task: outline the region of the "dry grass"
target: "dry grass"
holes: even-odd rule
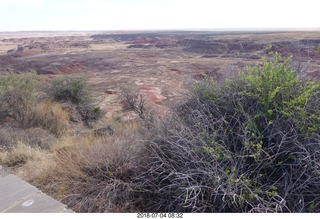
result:
[[[138,134],[126,131],[111,137],[105,137],[99,138],[92,136],[83,137],[76,142],[72,139],[65,138],[65,142],[61,142],[61,145],[55,145],[55,160],[57,165],[54,180],[62,190],[54,192],[60,194],[67,190],[67,195],[62,201],[74,210],[78,212],[110,212],[127,210],[130,202],[130,193],[131,183],[130,178],[136,170],[138,158],[140,153]]]
[[[9,126],[1,126],[0,129],[0,147],[4,150],[8,150],[11,148],[15,147],[18,143],[18,142],[22,142],[33,147],[39,147],[43,149],[49,149],[52,144],[57,140],[56,137],[47,131],[43,129],[38,127],[25,129],[14,128]]]
[[[14,167],[15,174],[34,185],[47,194],[66,204],[77,212],[123,212],[132,211],[131,206],[133,197],[131,192],[133,187],[132,178],[139,171],[138,168],[141,157],[142,150],[139,131],[139,124],[135,123],[128,124],[124,123],[112,122],[110,119],[108,122],[112,128],[116,130],[114,136],[97,136],[92,133],[84,134],[66,135],[62,136],[51,144],[48,150],[43,150],[20,142],[15,146],[9,150],[0,152],[0,163],[9,166]]]
[[[0,149],[0,162],[2,165],[4,161],[6,156],[7,156],[7,152],[5,151],[1,151]]]
[[[27,161],[32,160],[37,161],[42,159],[43,157],[43,150],[33,147],[22,142],[18,142],[18,144],[9,151],[2,153],[1,163],[5,165],[12,166],[20,166],[26,163]]]
[[[30,122],[35,126],[39,126],[46,130],[47,130],[56,135],[60,135],[65,132],[68,126],[69,118],[69,116],[67,112],[63,110],[61,105],[57,103],[51,102],[44,102],[36,105],[34,109],[33,117],[34,117],[32,121]]]
[[[0,127],[0,149],[6,150],[14,145],[16,145],[19,140],[21,141],[22,136],[18,132],[17,134],[18,130],[11,127],[7,126],[4,126]]]
[[[9,150],[0,152],[0,163],[6,166],[12,167],[15,174],[25,180],[31,183],[35,186],[41,188],[50,187],[54,187],[53,175],[55,177],[56,169],[56,165],[53,155],[50,151],[41,149],[33,145],[29,145],[22,142],[18,142],[18,144]]]
[[[20,177],[36,185],[36,186],[41,184],[44,185],[48,184],[54,171],[56,166],[51,154],[46,151],[42,151],[41,156],[41,158],[36,160],[35,159],[31,159],[27,160],[27,161],[23,167],[17,169],[16,174]]]

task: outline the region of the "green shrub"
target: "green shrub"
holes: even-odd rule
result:
[[[78,105],[76,108],[80,115],[81,115],[82,119],[86,124],[90,126],[89,123],[92,121],[96,121],[103,117],[104,113],[102,109],[100,107],[93,105]]]
[[[212,81],[194,84],[191,91],[192,96],[186,101],[178,106],[175,114],[162,124],[157,124],[150,132],[150,138],[147,145],[149,159],[142,174],[136,177],[137,183],[141,187],[135,190],[140,201],[135,204],[144,207],[145,211],[174,212],[320,212],[320,168],[320,139],[319,135],[320,113],[319,84],[314,82],[306,82],[299,79],[295,70],[290,67],[290,58],[284,58],[276,54],[271,61],[264,59],[261,66],[248,67],[245,72],[221,85],[217,85]]]
[[[94,121],[99,119],[105,114],[99,107],[95,105],[95,99],[92,94],[92,90],[90,85],[85,78],[80,77],[76,78],[68,77],[64,77],[66,78],[52,80],[49,86],[46,90],[47,95],[56,101],[63,102],[70,102],[76,105],[76,108],[82,117],[83,121],[87,122],[90,121]]]
[[[252,97],[259,105],[261,113],[256,115],[254,119],[258,121],[256,125],[261,124],[260,118],[266,118],[268,123],[272,123],[275,118],[275,116],[280,115],[285,117],[295,125],[301,133],[307,134],[317,133],[320,127],[319,126],[320,118],[317,111],[315,111],[317,107],[312,103],[318,99],[320,88],[320,84],[313,82],[302,82],[297,76],[295,71],[289,67],[291,59],[289,58],[283,58],[276,54],[273,62],[263,61],[263,68],[256,66],[247,69],[247,73],[241,75],[242,79],[241,79],[246,85],[246,89],[238,94],[241,96]]]
[[[62,134],[66,129],[68,122],[68,116],[66,112],[64,112],[59,104],[48,102],[40,102],[40,87],[41,77],[33,73],[14,74],[9,72],[0,75],[0,122],[5,123],[10,126],[26,129],[32,127],[40,127],[56,135]]]
[[[79,105],[79,104],[84,105],[91,104],[93,100],[91,92],[91,89],[85,78],[80,77],[76,78],[70,77],[66,77],[59,79],[55,79],[51,81],[49,87],[46,91],[48,95],[54,99],[55,101],[64,102],[71,102],[71,103]]]
[[[5,73],[0,76],[0,121],[2,122],[6,119],[11,119],[18,125],[24,128],[29,126],[29,120],[32,115],[32,108],[36,105],[39,95],[38,90],[40,82],[40,77],[33,73],[18,74],[10,73]]]

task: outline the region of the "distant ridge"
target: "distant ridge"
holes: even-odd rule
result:
[[[201,31],[205,32],[210,31],[208,32],[215,31],[219,32],[221,31],[228,32],[228,31],[232,32],[237,31],[249,31],[247,32],[256,31],[262,32],[279,31],[281,32],[286,31],[320,31],[320,27],[308,28],[300,27],[302,28],[260,28],[256,27],[258,28],[177,28],[161,29],[163,28],[157,29],[121,29],[91,30],[38,30],[16,31],[0,31],[0,34],[3,33],[19,34],[22,33],[60,33],[58,34],[65,33],[87,33],[108,32],[152,32],[157,31],[155,32],[162,31]]]

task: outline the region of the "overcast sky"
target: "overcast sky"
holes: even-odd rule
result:
[[[0,0],[0,31],[73,30],[123,30],[146,29],[173,29],[224,28],[320,28],[320,6],[319,0],[294,0],[290,1],[278,0]]]

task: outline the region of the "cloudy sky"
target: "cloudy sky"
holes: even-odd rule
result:
[[[0,0],[0,31],[60,30],[124,30],[147,29],[168,29],[231,28],[320,28],[320,6],[319,0],[294,0],[290,1],[284,0]]]

